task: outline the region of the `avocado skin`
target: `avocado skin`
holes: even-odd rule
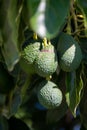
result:
[[[57,48],[59,60],[59,64],[60,68],[64,71],[69,72],[76,70],[79,66],[82,60],[82,53],[79,45],[74,39],[71,35],[65,33],[61,33],[61,35],[60,35],[58,44]]]
[[[31,73],[35,73],[35,69],[33,64],[35,59],[39,52],[40,46],[40,42],[33,42],[31,43],[25,47],[21,54],[20,63],[21,68],[28,74]]]
[[[37,93],[38,99],[41,104],[42,105],[46,108],[49,109],[53,109],[60,106],[60,105],[62,101],[62,96],[63,98],[61,90],[58,88],[56,84],[51,81],[47,81],[45,80],[41,82],[38,87],[38,92]]]
[[[54,45],[49,45],[43,48],[42,49],[37,56],[35,60],[35,64],[34,62],[35,66],[35,69],[37,74],[43,77],[48,77],[53,74],[56,70],[58,65],[57,55],[53,46]]]
[[[56,70],[58,63],[57,64],[57,59],[55,54],[53,54],[46,52],[40,52],[38,56],[36,57],[35,64],[35,69],[38,75],[43,76],[41,77],[46,77],[52,75]]]

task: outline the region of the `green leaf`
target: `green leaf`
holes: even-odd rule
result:
[[[82,72],[79,70],[78,73],[76,72],[67,73],[66,78],[66,101],[71,111],[74,116],[75,118],[76,116],[76,110],[80,102],[81,98],[81,92],[83,87],[83,83],[81,75]]]
[[[7,94],[13,89],[14,89],[14,79],[13,78],[8,72],[5,68],[4,63],[3,65],[0,61],[0,93]]]
[[[86,9],[87,9],[87,0],[77,0],[78,2],[78,3],[83,10]],[[87,14],[87,11],[86,12]]]
[[[0,46],[2,46],[2,42],[3,42],[1,31],[0,32]]]
[[[5,94],[1,94],[0,92],[0,106],[3,106],[5,103],[6,99],[6,95]]]
[[[10,119],[10,117],[15,115],[19,108],[22,102],[21,94],[20,94],[19,90],[17,90],[13,93],[12,91],[9,95],[9,100],[7,106],[4,106],[2,111],[2,115],[8,119]]]
[[[3,0],[0,4],[1,4],[0,7],[1,7],[0,10],[0,16],[1,18],[0,23],[0,27],[3,41],[2,50],[3,55],[7,66],[9,71],[12,71],[15,65],[19,60],[19,53],[17,45],[18,41],[18,36],[19,20],[19,7],[17,6],[18,2],[17,0],[13,1],[14,0],[7,0],[9,1]]]
[[[30,24],[32,28],[39,36],[43,38],[44,37],[46,37],[50,39],[56,36],[58,32],[59,32],[62,25],[64,24],[65,20],[66,17],[69,10],[69,2],[71,1],[67,0],[66,1],[64,0],[37,0],[38,1],[34,0],[27,0],[27,2],[30,18]]]
[[[6,119],[2,116],[0,116],[0,130],[9,130],[8,127],[8,123]]]
[[[83,56],[83,60],[87,65],[87,38],[80,38],[79,41],[80,46],[81,46]]]
[[[22,102],[22,100],[20,92],[18,92],[18,89],[13,96],[13,97],[9,105],[9,110],[8,117],[10,117],[16,113]]]

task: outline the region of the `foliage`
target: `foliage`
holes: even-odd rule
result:
[[[67,116],[71,115],[70,120],[79,118],[82,128],[87,129],[86,109],[87,101],[87,96],[86,92],[87,88],[87,1],[85,0],[19,0],[21,1],[15,0],[0,0],[0,59],[0,130],[18,129],[29,130],[51,130],[55,129],[55,130],[63,125],[62,121],[68,125],[72,122],[67,122]],[[61,34],[62,32],[67,33],[71,37],[73,37],[75,41],[79,44],[82,52],[82,60],[78,68],[73,71],[69,72],[64,72],[58,64],[57,71],[52,74],[51,81],[58,85],[61,90],[63,94],[63,100],[61,104],[58,108],[51,110],[46,109],[39,103],[37,95],[37,88],[39,84],[44,78],[40,76],[36,73],[34,74],[30,73],[26,73],[26,71],[21,68],[20,62],[22,50],[32,41],[39,42],[43,45],[43,41],[44,37],[46,38],[48,43],[51,42],[57,52],[58,62],[59,58],[57,48]],[[16,122],[22,127],[16,128]],[[78,108],[80,111],[79,117],[77,114]],[[51,77],[46,77],[47,81]],[[12,123],[15,127],[10,124]],[[66,44],[66,40],[64,43]],[[70,129],[69,125],[68,129]]]

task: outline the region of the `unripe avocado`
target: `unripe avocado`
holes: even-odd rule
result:
[[[74,39],[71,35],[65,33],[61,33],[60,38],[59,36],[59,40],[57,48],[59,59],[59,65],[61,69],[67,72],[70,72],[76,70],[79,66],[81,62],[82,58],[82,53],[79,45]]]
[[[33,63],[39,52],[40,46],[40,42],[33,42],[35,43],[31,43],[27,46],[26,46],[22,52],[20,61],[20,65],[23,70],[27,73],[35,73],[35,71]]]
[[[60,105],[62,101],[62,93],[60,89],[58,88],[56,84],[50,81],[47,81],[45,80],[41,82],[38,87],[38,93],[37,94],[39,102],[46,108],[49,109],[53,109],[59,106],[60,106]]]
[[[55,53],[53,45],[48,45],[48,46],[43,48],[39,53],[36,58],[35,63],[35,69],[38,75],[42,76],[43,77],[47,77],[51,75],[56,71],[58,63],[57,58],[56,51]]]

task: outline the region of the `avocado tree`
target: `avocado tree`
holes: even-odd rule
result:
[[[21,1],[15,0],[0,0],[0,63],[0,130],[17,130],[21,129],[26,130],[54,130],[62,128],[73,130],[74,126],[73,120],[80,124],[80,130],[87,130],[87,1],[85,0],[19,0]]]

